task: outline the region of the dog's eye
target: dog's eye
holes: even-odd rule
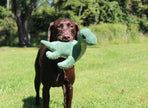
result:
[[[67,26],[73,28],[74,26],[72,24],[68,23]]]
[[[82,37],[83,39],[87,39],[86,38],[83,34]]]
[[[59,24],[58,26],[57,24],[57,28],[62,28],[63,26],[63,24]]]
[[[60,28],[60,25],[58,25],[57,28]]]

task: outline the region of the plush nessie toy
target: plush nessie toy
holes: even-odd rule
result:
[[[43,40],[41,40],[41,43],[45,45],[45,46],[51,50],[46,52],[46,56],[50,59],[56,59],[60,57],[67,58],[64,61],[60,62],[57,64],[59,68],[66,69],[67,69],[73,66],[76,61],[80,59],[86,50],[88,44],[89,45],[93,45],[97,43],[97,39],[95,35],[92,33],[90,29],[86,28],[81,30],[80,31],[78,41],[74,40],[72,42],[68,42],[56,41],[50,42]]]

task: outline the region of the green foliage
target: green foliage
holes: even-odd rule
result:
[[[97,24],[102,21],[105,22],[113,23],[114,22],[122,22],[123,20],[123,16],[124,14],[120,8],[119,3],[115,1],[111,2],[102,0],[97,1],[85,0],[86,1],[82,0],[78,1],[79,0],[73,0],[75,1],[68,0],[66,3],[66,4],[64,9],[66,10],[70,10],[74,12],[75,14],[75,15],[79,16],[79,19],[82,20],[82,24],[84,25]]]
[[[81,17],[80,17],[83,21],[83,25],[96,24],[99,22],[100,12],[100,5],[96,2],[87,2],[87,3],[83,8],[83,12]]]
[[[30,30],[31,36],[32,34],[32,38],[31,40],[34,46],[40,45],[40,41],[41,39],[45,39],[46,41],[47,37],[47,33],[50,22],[51,22],[57,19],[58,18],[56,14],[54,14],[55,12],[56,11],[52,8],[44,4],[43,6],[37,8],[37,10],[33,12],[31,19]]]
[[[83,22],[78,18],[80,17],[76,16],[74,12],[69,10],[70,11],[66,11],[60,12],[58,15],[60,16],[57,18],[62,19],[70,19],[75,22],[77,22],[79,25]]]
[[[131,29],[132,30],[128,31],[128,27],[125,25],[119,23],[117,24],[112,24],[102,23],[98,25],[92,25],[88,27],[93,31],[91,32],[94,32],[95,33],[98,39],[98,43],[101,44],[105,44],[112,43],[116,44],[123,43],[127,43],[136,42],[134,43],[147,42],[148,40],[148,34],[144,34],[140,32],[139,33],[139,29],[138,31],[139,27],[137,24],[133,24],[131,25]]]
[[[65,3],[65,8],[63,9],[68,10],[73,10],[73,12],[74,12],[78,15],[80,10],[80,6],[83,5],[86,5],[84,3],[82,4],[82,0],[67,0],[66,5]]]
[[[135,32],[137,33],[141,36],[143,35],[142,33],[138,32],[139,30],[145,33],[147,33],[148,29],[147,22],[148,22],[147,17],[148,19],[148,8],[147,4],[148,4],[147,0],[38,0],[38,5],[34,11],[31,18],[30,23],[31,40],[34,45],[36,46],[40,44],[39,40],[43,39],[47,39],[47,32],[50,22],[55,21],[55,20],[64,18],[73,20],[79,24],[79,26],[92,26],[96,25],[96,26],[100,25],[101,27],[105,22],[105,27],[107,22],[108,23],[112,23],[116,25],[117,26],[116,29],[118,29],[118,24],[117,25],[115,23],[121,23],[126,24],[125,27],[124,27],[120,29],[125,29],[126,27],[126,32],[122,33],[122,32],[117,34],[123,34],[128,36],[126,37],[131,37],[132,34],[134,38],[134,33],[131,28],[134,24],[138,24],[138,25],[134,26],[137,27],[139,25],[139,29]],[[16,38],[16,25],[14,20],[14,16],[12,15],[10,11],[3,7],[0,7],[0,26],[1,24],[0,31],[0,45],[14,45],[18,40],[18,38]],[[23,8],[21,8],[22,12],[22,19],[24,18],[25,12],[29,3],[29,0],[25,1],[21,0],[21,5],[22,3]],[[112,27],[107,28],[111,30],[109,30],[110,38],[106,40],[112,40],[111,36],[112,37],[117,37],[119,36],[112,36],[114,35],[114,31],[112,31]],[[2,6],[5,6],[4,0],[2,0]],[[144,34],[144,38],[148,35]],[[100,29],[102,30],[104,28],[100,28],[99,31]],[[119,35],[120,39],[122,36]],[[132,38],[127,38],[130,39],[134,39]],[[106,25],[109,26],[109,24]]]
[[[105,22],[114,23],[119,22],[123,22],[124,20],[124,14],[120,8],[119,3],[115,1],[111,2],[102,0],[97,1],[85,0],[87,1],[81,0],[72,0],[74,1],[69,0],[65,1],[64,0],[62,1],[55,1],[54,0],[53,5],[56,6],[50,10],[49,9],[49,4],[45,6],[45,4],[37,8],[43,7],[41,8],[45,8],[47,9],[42,9],[42,15],[45,12],[49,12],[48,15],[51,15],[52,14],[53,18],[51,17],[50,18],[49,20],[52,20],[54,17],[55,19],[64,18],[68,18],[77,22],[78,22],[78,24],[88,25],[93,24],[97,24],[102,21]],[[49,13],[55,8],[54,12],[56,13],[51,13]],[[46,15],[45,16],[46,18]]]
[[[148,33],[148,19],[139,19],[138,24],[139,22],[139,29],[143,31],[144,33]]]
[[[53,13],[55,13],[55,10],[53,8],[49,7],[46,5],[44,5],[44,6],[40,8],[39,6],[37,10],[33,12],[31,20],[31,29],[32,27],[31,31],[33,32],[37,31],[44,32],[42,31],[47,31],[50,23],[51,22],[57,19],[57,15]]]
[[[1,25],[0,32],[0,46],[3,45],[7,45],[9,46],[16,45],[17,38],[16,35],[16,24],[13,22],[15,22],[13,14],[10,12],[12,11],[10,11],[5,8],[1,6],[0,7],[0,27]]]
[[[111,2],[107,2],[103,1],[99,4],[103,5],[101,7],[100,17],[100,21],[112,23],[115,23],[122,22],[123,18],[124,20],[123,16],[124,14],[121,9],[118,3],[118,2],[115,1]]]
[[[143,14],[147,15],[148,18],[147,12],[145,11],[148,11],[148,2],[147,2],[144,0],[132,0],[131,4],[132,3],[131,7],[133,12],[133,14],[134,14],[141,17]]]

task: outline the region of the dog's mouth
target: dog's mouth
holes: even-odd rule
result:
[[[60,41],[64,42],[70,42],[70,40],[64,40],[66,39]]]
[[[60,39],[58,40],[64,42],[69,42],[73,40],[63,39],[62,40]]]

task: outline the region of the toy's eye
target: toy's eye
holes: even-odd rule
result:
[[[82,37],[83,39],[87,39],[86,38],[83,34]]]

